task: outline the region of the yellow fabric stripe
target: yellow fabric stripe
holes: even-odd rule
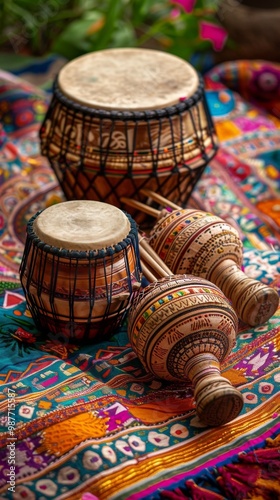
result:
[[[156,456],[149,456],[141,459],[133,465],[131,462],[118,467],[114,472],[106,473],[101,476],[97,476],[93,484],[85,488],[84,491],[89,491],[96,495],[102,500],[107,500],[122,490],[150,476],[165,472],[169,468],[174,468],[195,460],[218,449],[243,436],[244,437],[249,434],[254,435],[254,429],[261,427],[271,420],[274,413],[280,412],[279,395],[276,394],[261,406],[250,412],[239,417],[231,423],[219,428],[214,428],[205,432],[200,434],[197,438],[187,441],[180,446],[173,449],[168,449],[156,454]],[[81,493],[73,494],[67,499],[72,500],[81,500]],[[122,471],[119,467],[123,467]]]

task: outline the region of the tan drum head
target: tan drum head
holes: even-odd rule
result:
[[[59,73],[58,84],[63,94],[70,99],[88,107],[107,110],[134,111],[161,109],[180,103],[180,99],[191,97],[197,89],[199,81],[197,73],[193,67],[181,58],[164,52],[148,49],[123,48],[121,49],[111,49],[90,53],[77,58],[65,65]]]
[[[46,209],[35,219],[34,226],[34,231],[41,241],[49,245],[70,250],[98,250],[121,242],[127,237],[131,229],[129,220],[125,214],[118,208],[102,202],[86,200],[77,200],[59,203]]]

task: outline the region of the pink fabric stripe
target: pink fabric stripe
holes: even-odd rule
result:
[[[205,463],[189,471],[179,474],[161,482],[157,482],[156,485],[151,486],[146,489],[139,492],[126,497],[126,500],[141,500],[161,488],[167,488],[176,482],[186,479],[188,475],[194,476],[207,468],[213,467],[217,465],[217,462],[223,462],[227,459],[244,451],[248,451],[248,447],[255,447],[269,437],[274,433],[279,430],[280,432],[280,422],[275,426],[259,436],[254,439],[250,439],[248,443],[245,443],[215,458],[211,459]]]

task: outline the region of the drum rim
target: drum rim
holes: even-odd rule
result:
[[[129,245],[133,244],[134,248],[138,240],[138,233],[137,224],[130,214],[122,210],[122,211],[127,217],[130,223],[130,230],[127,236],[121,241],[116,244],[99,249],[93,250],[71,250],[54,246],[46,243],[38,237],[34,230],[34,222],[43,211],[41,210],[34,214],[27,223],[26,230],[27,236],[30,242],[36,247],[42,251],[58,257],[67,259],[88,260],[88,261],[100,259],[111,256],[126,249]]]
[[[88,107],[77,102],[64,95],[59,86],[58,81],[58,76],[55,78],[53,86],[53,98],[56,98],[63,105],[70,109],[72,111],[93,117],[102,119],[121,120],[125,122],[130,121],[147,121],[151,119],[155,119],[168,118],[182,113],[189,110],[200,101],[205,98],[204,83],[202,76],[199,73],[198,78],[198,84],[196,92],[191,96],[187,98],[183,98],[176,104],[165,108],[153,109],[148,109],[144,111],[121,111],[107,110],[99,108]]]

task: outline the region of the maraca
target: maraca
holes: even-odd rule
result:
[[[243,257],[243,246],[238,233],[232,226],[220,218],[210,213],[195,209],[183,209],[164,198],[150,191],[144,191],[147,195],[166,206],[170,206],[175,209],[158,219],[151,231],[149,241],[151,246],[171,270],[174,274],[192,274],[206,279],[217,285],[231,302],[240,319],[249,325],[254,326],[264,323],[275,313],[279,304],[279,297],[277,291],[270,287],[247,276],[241,269]],[[161,212],[148,208],[143,204],[138,203],[137,207],[154,216],[160,216]]]
[[[191,381],[194,387],[194,396],[197,414],[202,422],[210,426],[220,426],[238,417],[243,405],[243,399],[241,393],[231,385],[229,380],[221,376],[220,364],[229,354],[235,344],[238,320],[237,315],[220,289],[215,285],[204,279],[188,275],[166,275],[158,281],[143,262],[143,258],[147,259],[153,268],[157,258],[153,256],[148,259],[140,239],[140,251],[143,273],[149,279],[154,281],[142,289],[134,301],[128,315],[128,333],[132,347],[147,371],[153,373],[157,378],[169,381]]]

